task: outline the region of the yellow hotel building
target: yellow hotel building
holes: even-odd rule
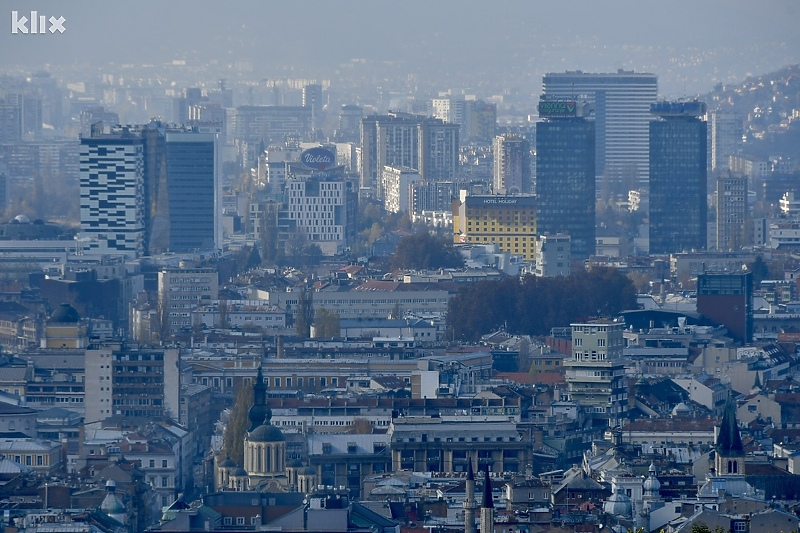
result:
[[[535,258],[536,230],[536,201],[534,195],[469,195],[467,191],[462,190],[459,198],[453,201],[453,211],[454,243],[473,243],[477,244],[496,243],[500,249],[515,255],[523,256],[525,260],[533,262]]]

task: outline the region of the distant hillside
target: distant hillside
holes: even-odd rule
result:
[[[800,161],[800,65],[792,65],[771,73],[750,77],[738,84],[718,85],[709,93],[699,98],[707,103],[710,109],[731,110],[743,115],[745,127],[745,139],[744,152],[764,157],[779,156]]]

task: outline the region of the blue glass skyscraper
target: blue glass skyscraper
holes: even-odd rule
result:
[[[706,105],[700,102],[661,102],[651,105],[651,113],[660,118],[650,123],[650,216],[650,254],[666,254],[706,249],[707,235],[707,124],[698,117],[705,115]]]

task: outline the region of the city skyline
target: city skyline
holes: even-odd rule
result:
[[[480,2],[404,3],[402,8],[386,3],[349,2],[346,8],[313,2],[269,3],[239,1],[234,9],[222,9],[222,4],[179,1],[111,5],[91,0],[68,4],[47,0],[31,3],[9,4],[0,16],[9,17],[14,9],[20,18],[35,9],[39,14],[65,16],[65,33],[42,35],[11,34],[10,24],[0,35],[0,48],[14,51],[0,60],[9,71],[15,66],[64,74],[88,65],[92,70],[125,72],[125,77],[136,78],[135,69],[143,67],[146,78],[155,76],[164,65],[179,67],[173,70],[191,84],[206,74],[208,83],[223,75],[259,80],[284,76],[342,80],[342,85],[368,79],[383,81],[383,90],[445,88],[443,84],[479,93],[516,95],[535,101],[543,73],[580,69],[589,72],[614,72],[619,69],[658,74],[663,96],[670,98],[696,95],[713,87],[797,62],[800,39],[791,27],[800,15],[799,7],[789,1],[773,2],[768,10],[751,2],[674,2],[664,7],[667,17],[653,7],[626,0],[603,5],[581,0],[559,15],[546,6],[510,1],[501,9],[485,9]],[[567,17],[568,26],[549,24],[553,16]],[[385,29],[402,28],[396,37]],[[264,20],[269,32],[257,23]],[[279,21],[298,21],[299,26]]]

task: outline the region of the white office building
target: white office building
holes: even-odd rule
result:
[[[122,132],[81,139],[80,154],[80,202],[81,234],[78,238],[85,243],[84,251],[89,253],[118,254],[134,257],[141,255],[144,249],[145,221],[144,174],[143,144],[140,137],[123,130]]]
[[[650,104],[655,103],[658,95],[657,75],[620,70],[616,73],[585,73],[581,71],[570,71],[562,73],[547,73],[543,79],[543,94],[548,97],[565,98],[581,97],[593,106],[596,125],[596,176],[605,178],[605,189],[598,184],[598,191],[608,190],[626,193],[629,189],[647,185],[649,181],[649,140]]]

